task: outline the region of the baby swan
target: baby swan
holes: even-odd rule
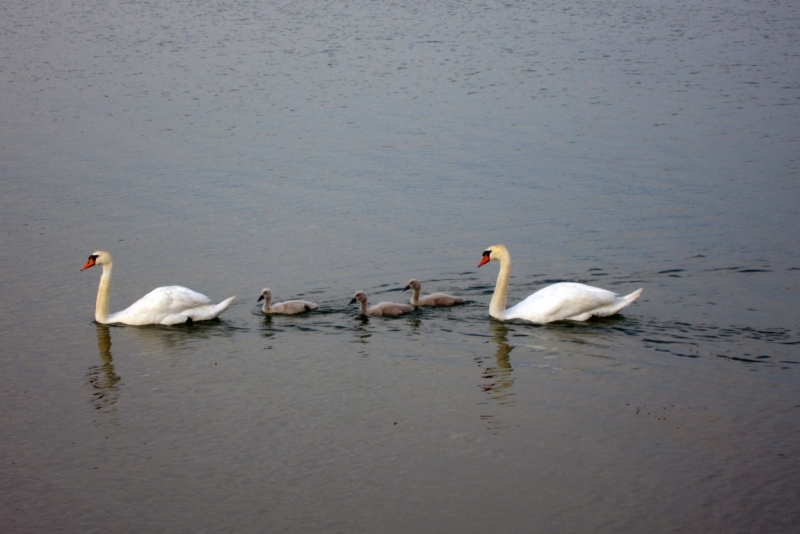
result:
[[[349,303],[352,304],[358,301],[360,304],[360,314],[370,316],[398,316],[413,311],[414,307],[410,305],[400,303],[382,302],[368,308],[367,305],[367,294],[363,291],[357,291]]]
[[[264,288],[256,302],[265,301],[262,307],[263,314],[298,314],[319,308],[317,304],[309,301],[299,300],[291,300],[271,305],[272,297],[272,291],[268,288]]]
[[[413,295],[409,302],[415,306],[451,306],[464,303],[464,298],[452,296],[442,293],[434,293],[420,298],[421,285],[419,281],[413,278],[404,289],[403,292],[413,288]]]

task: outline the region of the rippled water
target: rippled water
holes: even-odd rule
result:
[[[0,7],[0,242],[3,356],[0,377],[0,523],[3,531],[592,532],[788,532],[800,525],[800,408],[798,182],[800,71],[800,9],[790,1],[558,2],[62,2],[9,0]],[[571,279],[626,293],[643,286],[644,295],[621,315],[582,324],[533,325],[492,321],[487,314],[498,266],[476,267],[483,249],[505,243],[513,258],[510,305],[547,283]],[[98,270],[78,271],[88,255],[101,248],[115,255],[111,308],[118,311],[158,285],[182,284],[219,299],[239,297],[219,321],[180,327],[107,327],[92,323]],[[423,293],[443,290],[469,299],[463,307],[419,310],[399,319],[359,318],[348,302],[356,290],[366,290],[371,301],[408,299],[401,291],[411,277],[423,281]],[[279,299],[304,298],[320,303],[320,311],[298,317],[263,317],[255,303],[263,286]]]

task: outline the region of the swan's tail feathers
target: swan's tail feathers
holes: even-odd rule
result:
[[[642,294],[643,288],[641,288],[623,297],[617,297],[616,302],[612,307],[612,312],[606,315],[612,315],[617,313],[624,308],[628,306],[633,302]]]
[[[583,321],[593,315],[597,317],[605,317],[613,315],[617,313],[624,308],[628,306],[640,296],[643,290],[642,288],[641,288],[623,297],[617,297],[614,302],[607,306],[596,309],[583,315],[569,318],[567,319]]]
[[[641,288],[621,298],[625,301],[628,303],[631,303],[637,299],[641,294],[643,290],[643,288]]]
[[[182,321],[173,322],[170,324],[176,324],[191,321],[203,321],[217,318],[219,315],[229,307],[236,297],[233,296],[217,304],[212,304],[196,307],[179,314],[184,317]]]
[[[234,296],[229,298],[212,307],[212,311],[213,315],[208,319],[216,318],[232,304],[236,297]]]

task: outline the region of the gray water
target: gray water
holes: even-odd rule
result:
[[[800,322],[800,214],[800,8],[790,0],[338,2],[7,0],[0,5],[0,278],[2,361],[0,392],[0,531],[9,532],[786,532],[800,527]],[[475,268],[485,247],[504,242],[513,258],[509,305],[555,280],[583,281],[624,294],[643,286],[643,296],[619,316],[577,324],[498,323],[487,316],[498,265]],[[92,322],[99,269],[78,270],[95,249],[114,254],[111,311],[122,309],[156,286],[180,283],[218,300],[238,296],[218,322],[172,327],[105,327]],[[365,290],[373,301],[404,301],[409,278],[421,279],[424,293],[443,290],[469,299],[464,307],[420,310],[401,318],[359,318],[348,302],[356,290]],[[263,317],[255,304],[262,287],[270,287],[278,300],[305,298],[319,303],[321,311],[297,317]]]

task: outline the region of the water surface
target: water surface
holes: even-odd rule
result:
[[[13,0],[4,3],[0,20],[0,243],[3,357],[0,378],[0,521],[9,532],[62,531],[535,532],[786,532],[800,525],[799,325],[800,249],[797,233],[800,65],[798,8],[791,2],[375,2],[58,2]],[[625,294],[643,286],[643,296],[620,316],[580,324],[532,325],[492,321],[487,314],[498,266],[476,267],[484,248],[506,243],[513,259],[509,304],[550,282],[579,280]],[[92,321],[99,270],[78,271],[88,255],[101,248],[115,255],[111,309],[120,310],[158,285],[183,284],[215,299],[238,295],[220,321],[171,328],[102,326]],[[359,318],[348,302],[356,290],[366,290],[372,301],[408,299],[400,290],[415,277],[426,292],[443,291],[467,297],[464,307],[420,310],[398,319]],[[277,300],[303,298],[320,303],[320,312],[298,317],[263,317],[255,304],[262,287],[271,287]]]

